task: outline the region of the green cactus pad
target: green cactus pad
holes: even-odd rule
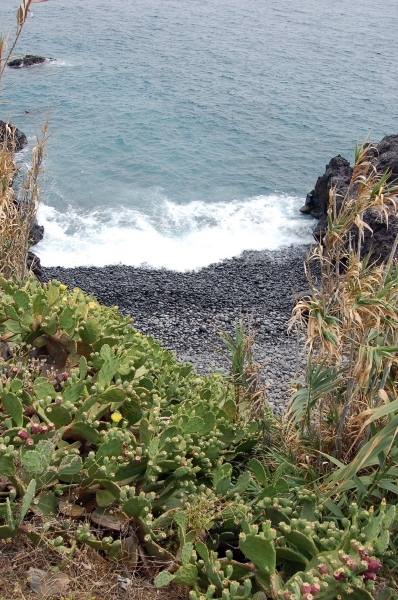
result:
[[[40,494],[35,501],[34,508],[36,512],[36,510],[42,515],[54,515],[58,513],[58,499],[54,492],[49,492],[45,491]]]
[[[192,564],[186,564],[181,567],[174,575],[174,582],[177,584],[187,586],[193,586],[197,584],[198,574],[196,566]]]
[[[13,456],[7,455],[4,455],[0,456],[0,474],[4,477],[13,477],[15,474],[15,467],[14,460]]]
[[[1,401],[4,407],[11,416],[13,421],[17,427],[22,427],[23,423],[23,408],[21,400],[17,396],[11,392],[4,392],[1,397]]]
[[[268,575],[275,573],[276,561],[276,555],[274,542],[259,536],[261,535],[249,534],[244,539],[240,539],[239,544],[240,549],[246,557],[253,562],[256,568]]]
[[[161,571],[155,578],[154,581],[154,585],[159,588],[164,587],[170,583],[175,578],[174,574],[164,570],[165,571]]]

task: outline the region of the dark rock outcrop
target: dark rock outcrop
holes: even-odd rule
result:
[[[26,266],[27,264],[27,269],[33,272],[33,273],[38,279],[42,279],[43,275],[43,270],[40,261],[39,257],[35,254],[33,252],[29,251],[27,255]]]
[[[27,55],[22,58],[14,59],[8,62],[8,66],[11,68],[15,68],[28,67],[35,65],[44,63],[47,58],[35,55]]]
[[[31,245],[34,245],[38,243],[43,239],[44,235],[44,227],[39,225],[36,220],[32,227],[30,233],[30,241]]]
[[[23,149],[27,145],[28,141],[26,135],[10,123],[0,120],[0,144],[3,144],[6,139],[7,145],[10,150],[17,152]]]
[[[325,168],[325,172],[322,176],[318,177],[315,187],[307,196],[305,205],[299,210],[305,214],[309,214],[315,218],[321,220],[326,217],[329,198],[329,193],[332,188],[336,187],[340,196],[343,196],[347,190],[350,182],[353,170],[348,161],[340,155],[333,158]]]
[[[304,214],[310,215],[319,220],[313,236],[318,240],[322,238],[326,230],[327,224],[326,218],[329,200],[329,193],[332,188],[336,188],[336,205],[338,211],[343,198],[349,186],[353,170],[349,162],[339,155],[331,159],[325,169],[325,173],[317,179],[314,189],[307,195],[305,205],[299,210]],[[365,239],[362,246],[362,254],[371,252],[374,259],[386,260],[390,254],[392,245],[398,232],[398,216],[392,212],[389,216],[387,225],[384,214],[375,209],[369,209],[364,214],[364,219],[373,231],[373,235],[369,231],[365,231]],[[382,174],[388,169],[391,173],[389,181],[398,181],[398,133],[384,137],[380,143],[372,145],[369,151],[369,156],[378,173]]]

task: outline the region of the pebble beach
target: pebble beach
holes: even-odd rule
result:
[[[301,373],[304,358],[303,343],[295,332],[288,333],[288,323],[296,298],[309,290],[303,266],[308,246],[286,247],[276,251],[247,251],[238,257],[215,264],[197,271],[180,272],[118,265],[104,267],[44,268],[43,280],[58,279],[70,287],[78,287],[93,294],[101,303],[111,306],[117,305],[122,313],[132,315],[135,327],[144,334],[151,335],[159,340],[181,360],[191,362],[197,371],[204,374],[228,368],[228,362],[223,353],[224,348],[218,333],[220,328],[232,334],[237,319],[243,319],[247,330],[255,335],[254,358],[262,367],[262,378],[266,386],[266,398],[276,412],[283,412],[286,405],[291,379]]]

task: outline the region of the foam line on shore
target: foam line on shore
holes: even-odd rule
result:
[[[133,266],[148,265],[155,268],[165,268],[180,271],[202,268],[210,264],[239,255],[245,250],[275,250],[286,246],[309,244],[312,240],[313,220],[303,218],[297,210],[302,200],[296,197],[276,195],[259,196],[243,201],[209,203],[197,201],[182,205],[166,200],[145,213],[133,208],[117,207],[98,209],[88,214],[69,208],[64,214],[49,206],[42,205],[39,210],[39,222],[45,227],[45,238],[35,249],[45,267],[55,266],[72,267],[90,265],[99,267],[109,264],[123,264]]]

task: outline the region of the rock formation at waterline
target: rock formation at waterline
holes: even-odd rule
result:
[[[8,122],[0,121],[0,144],[2,145],[6,139],[7,143],[8,149],[17,152],[23,149],[27,145],[28,141],[26,135],[14,126]]]
[[[34,55],[26,55],[25,57],[21,58],[14,59],[8,62],[8,66],[11,68],[15,68],[28,67],[43,63],[47,60],[55,60],[53,59],[46,59],[45,57]]]
[[[310,215],[319,220],[313,235],[318,239],[324,235],[327,224],[326,218],[329,199],[329,193],[332,188],[336,188],[336,199],[337,211],[341,205],[342,199],[347,191],[354,169],[346,159],[339,155],[331,159],[325,169],[325,173],[317,179],[314,189],[307,195],[305,205],[299,210],[304,214]],[[386,260],[391,252],[392,245],[398,233],[398,217],[392,210],[387,224],[383,213],[375,209],[365,210],[364,221],[371,227],[373,234],[368,231],[365,232],[365,239],[362,246],[362,254],[372,251],[372,256],[376,259]],[[378,144],[372,144],[369,150],[369,158],[379,174],[383,174],[386,170],[390,170],[389,182],[398,181],[398,133],[384,137]]]

